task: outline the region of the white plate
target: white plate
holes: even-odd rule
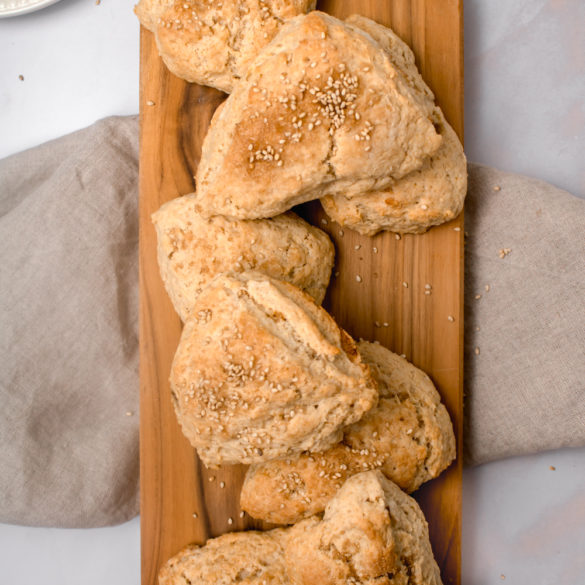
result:
[[[19,15],[41,9],[60,0],[0,0],[0,18]]]

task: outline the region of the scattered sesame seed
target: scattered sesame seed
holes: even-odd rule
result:
[[[378,249],[377,247],[373,247],[373,253],[377,254],[378,253]]]
[[[497,192],[501,190],[501,187],[498,185],[497,185],[493,187],[493,190]]]
[[[389,327],[389,323],[388,322],[384,322],[383,325],[383,327]]]
[[[198,518],[198,514],[197,513],[193,513],[192,516],[195,520],[196,519]]]
[[[502,260],[504,258],[509,254],[510,254],[512,250],[509,248],[504,248],[499,250],[499,256]]]
[[[489,292],[490,290],[490,285],[488,284],[489,285],[485,285],[485,288],[484,286],[486,292]]]
[[[408,288],[408,283],[406,282],[402,282],[402,286],[405,288]]]
[[[404,359],[406,358],[406,354],[402,353],[401,355],[400,353],[400,357],[404,358]]]
[[[219,487],[223,489],[224,487],[225,489],[225,485],[226,485],[224,481],[221,481],[219,485],[221,486]]]
[[[395,233],[395,238],[396,240],[400,240],[401,239],[401,235],[397,233],[396,235]]]
[[[550,467],[549,465],[549,469],[552,471],[555,471],[556,469],[556,467],[551,465]]]
[[[244,518],[245,514],[244,510],[243,512],[242,510],[239,514],[240,519],[241,518]]]
[[[423,210],[427,210],[428,208],[429,207],[425,204],[421,204],[421,209]]]
[[[343,237],[344,235],[344,231],[340,229],[339,232],[338,231],[340,237]]]
[[[457,232],[460,232],[461,230],[461,228],[459,227],[454,227],[453,230]]]
[[[362,247],[360,246],[362,245],[358,244],[354,246],[354,248],[356,251],[360,249]]]
[[[455,320],[453,316],[452,315],[448,315],[447,320],[450,322],[454,322]]]
[[[326,33],[324,32],[321,33],[321,38],[324,39],[326,38]]]
[[[233,520],[230,516],[227,521],[228,523],[228,525],[232,525],[233,524]]]
[[[133,416],[133,412],[132,411],[128,411],[124,414],[128,417]]]
[[[322,218],[321,221],[321,222],[323,225],[327,225],[328,223],[327,219],[326,218]]]
[[[209,482],[213,482],[215,479],[215,477],[214,476],[210,476],[208,479]]]
[[[475,355],[479,355],[480,354],[480,350],[479,347],[476,347],[474,350]]]
[[[360,275],[356,275],[356,277],[355,278],[358,283],[361,283],[362,281],[362,277]]]
[[[424,294],[427,295],[431,295],[432,293],[432,291],[430,290],[425,290]]]
[[[379,321],[375,321],[374,326],[375,324],[375,327],[379,328],[381,326]]]
[[[425,283],[425,289],[430,290],[432,289],[432,285],[427,283],[426,285]]]
[[[149,100],[145,103],[149,106],[154,106],[155,104],[155,102],[151,100]]]
[[[474,298],[476,299],[474,300],[478,300],[481,299],[482,295],[480,294],[476,294]]]
[[[480,327],[478,326],[477,325],[475,329],[478,333],[480,331]]]

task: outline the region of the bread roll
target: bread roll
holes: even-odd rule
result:
[[[172,366],[170,381],[176,412],[184,433],[207,466],[241,463],[256,463],[309,450],[322,451],[340,440],[343,427],[357,421],[377,402],[378,392],[368,367],[362,362],[354,342],[310,297],[289,283],[278,281],[257,273],[219,275],[197,297],[190,320],[186,322]]]
[[[255,270],[277,279],[290,282],[312,296],[316,303],[320,304],[324,298],[334,260],[334,247],[325,232],[311,226],[292,212],[266,220],[230,220],[221,216],[205,219],[194,209],[195,195],[191,194],[171,200],[163,205],[152,217],[157,233],[157,248],[159,268],[163,282],[177,312],[184,322],[189,318],[197,295],[215,276],[223,272]]]

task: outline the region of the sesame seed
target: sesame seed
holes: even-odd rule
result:
[[[424,294],[427,295],[431,295],[432,293],[432,291],[430,290],[425,290]]]
[[[233,520],[230,516],[227,521],[228,523],[228,525],[232,525],[233,524]]]
[[[448,321],[450,322],[454,322],[455,320],[453,316],[451,315],[450,314],[447,318]]]
[[[422,210],[427,210],[428,208],[429,207],[425,204],[422,204],[421,207]]]
[[[555,471],[556,469],[556,467],[551,465],[550,467],[549,465],[549,469],[552,471]]]
[[[326,38],[326,34],[327,33],[323,32],[321,34],[321,39],[325,39]]]
[[[488,284],[489,285],[485,285],[485,288],[484,286],[486,292],[489,292],[490,290],[490,285]]]
[[[509,248],[504,248],[499,250],[499,256],[502,260],[504,258],[509,254],[510,254],[512,250]]]
[[[461,228],[459,227],[454,227],[453,230],[457,232],[460,232],[461,230]]]
[[[379,321],[375,321],[374,326],[375,324],[375,327],[379,328],[381,326]]]
[[[493,190],[497,192],[501,190],[501,187],[498,185],[497,185],[493,187]]]
[[[128,417],[133,416],[133,412],[132,411],[128,411],[124,414]]]
[[[357,281],[355,282],[361,283],[362,281],[362,277],[360,275],[356,275],[355,280]]]
[[[383,325],[383,327],[389,327],[389,323],[388,322],[384,322]]]
[[[360,249],[362,247],[360,246],[362,245],[358,244],[354,246],[354,248],[356,251]]]
[[[425,289],[430,290],[432,289],[432,285],[427,283],[426,285],[425,283]]]
[[[396,235],[395,233],[395,238],[396,240],[400,240],[401,239],[401,235],[397,233]]]
[[[340,229],[339,232],[338,231],[340,237],[343,237],[344,235],[344,231]]]
[[[476,299],[474,300],[478,300],[481,299],[482,295],[480,294],[476,294],[474,298]]]
[[[377,253],[376,254],[378,253],[378,249],[377,247],[373,247],[373,253]]]
[[[145,103],[149,106],[154,106],[155,104],[155,102],[151,100],[149,100]]]
[[[480,354],[480,350],[479,347],[476,347],[474,350],[475,355],[479,355]]]
[[[198,514],[197,513],[193,513],[192,516],[195,520],[196,519],[198,518]]]
[[[241,518],[244,518],[245,514],[244,510],[243,512],[242,510],[239,514],[240,519]]]
[[[214,476],[210,476],[208,479],[208,480],[210,483],[214,481],[215,479],[215,477]]]
[[[406,282],[402,282],[402,286],[405,288],[408,288],[408,283]]]
[[[225,485],[226,485],[224,481],[221,481],[219,485],[221,486],[219,487],[223,489],[224,487],[225,489]]]

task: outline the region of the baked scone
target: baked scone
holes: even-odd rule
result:
[[[424,162],[421,168],[394,182],[382,190],[372,191],[356,196],[352,193],[325,196],[321,200],[324,209],[329,216],[341,225],[370,236],[384,230],[402,233],[422,233],[431,227],[455,218],[462,210],[467,188],[467,175],[466,160],[461,142],[438,107],[434,107],[432,117],[436,129],[442,137],[442,143],[437,152]],[[426,104],[434,104],[434,96],[417,69],[413,52],[392,30],[362,16],[352,15],[345,22],[359,27],[376,40],[386,52],[393,63],[414,90],[418,100]]]
[[[173,305],[183,321],[188,319],[197,296],[208,282],[219,273],[234,271],[256,270],[274,278],[292,283],[306,292],[319,304],[323,301],[334,261],[334,247],[326,233],[310,225],[292,212],[264,220],[232,220],[219,216],[205,219],[194,209],[195,195],[191,194],[171,200],[151,216],[157,232],[157,252],[161,276]]]
[[[285,531],[280,529],[264,532],[249,531],[229,533],[210,540],[202,547],[194,545],[188,546],[173,557],[159,571],[159,585],[216,585],[220,584],[257,585],[289,585],[284,558],[284,551],[283,547]]]
[[[357,27],[320,12],[315,11],[288,21],[272,42],[260,53],[212,123],[203,143],[201,160],[197,172],[197,202],[204,217],[219,214],[234,218],[258,218],[275,216],[301,202],[339,193],[349,196],[384,187],[420,167],[440,147],[441,137],[434,129],[432,100],[422,99],[394,65],[385,50],[369,35]]]
[[[337,585],[344,582],[359,585],[441,585],[440,572],[433,555],[429,539],[428,526],[423,514],[415,500],[378,472],[370,471],[353,476],[347,481],[328,505],[321,521],[314,517],[289,528],[285,550],[286,566],[291,585]]]
[[[241,507],[253,517],[280,524],[289,524],[323,511],[330,500],[349,477],[362,471],[377,469],[407,492],[414,491],[424,482],[438,476],[455,457],[455,438],[450,418],[430,378],[422,371],[401,357],[378,344],[363,341],[358,343],[358,350],[377,382],[380,396],[377,407],[366,413],[362,419],[345,429],[341,443],[321,453],[308,453],[251,466],[247,472],[241,493]]]
[[[185,324],[172,367],[170,381],[176,412],[184,433],[207,466],[241,463],[256,463],[309,450],[321,451],[340,441],[343,427],[358,420],[378,402],[378,392],[368,367],[362,362],[354,342],[312,298],[289,283],[275,280],[258,273],[231,273],[216,277],[197,297],[191,317]]]
[[[246,72],[251,62],[257,55],[275,36],[285,21],[315,8],[316,0],[170,0],[141,0],[135,10],[142,24],[154,32],[159,52],[168,69],[175,75],[188,81],[210,86],[228,93],[232,91],[234,85]]]
[[[382,190],[368,192],[358,196],[330,195],[321,198],[322,206],[329,217],[341,225],[365,235],[371,236],[383,230],[401,233],[423,233],[433,226],[442,224],[457,217],[462,210],[467,190],[467,164],[462,145],[453,129],[446,121],[440,109],[436,108],[432,117],[443,140],[438,151],[427,160],[420,169],[411,173]]]

